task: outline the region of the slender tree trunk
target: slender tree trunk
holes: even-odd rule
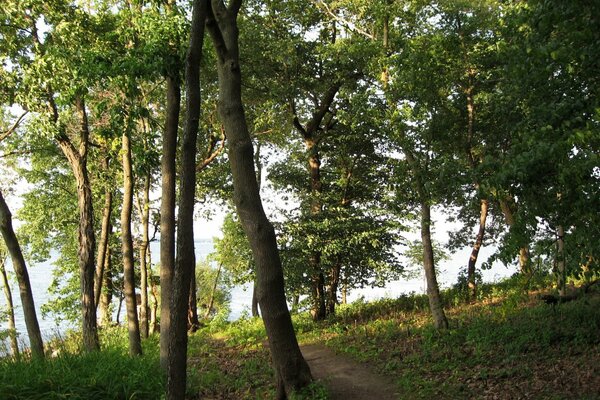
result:
[[[101,233],[97,251],[95,275],[94,288],[94,298],[96,310],[98,309],[101,293],[106,255],[111,226],[112,201],[113,192],[107,183],[105,189],[105,201],[102,218],[101,227]],[[103,168],[108,172],[109,162],[109,158],[105,157],[103,161]]]
[[[222,267],[222,264],[219,264],[215,278],[211,292],[210,298],[204,318],[207,319],[210,317],[212,309],[214,305],[214,301],[220,275]]]
[[[121,216],[121,230],[123,261],[124,275],[124,293],[126,302],[129,343],[129,352],[131,356],[141,355],[142,353],[139,324],[137,310],[135,287],[134,256],[134,252],[131,229],[131,220],[133,204],[133,176],[131,158],[131,153],[130,136],[127,127],[122,139],[122,157],[124,188],[123,202]]]
[[[170,330],[168,334],[168,349],[169,353],[167,381],[167,400],[184,400],[186,390],[187,338],[187,313],[190,287],[195,268],[194,235],[193,223],[195,198],[197,137],[199,125],[201,101],[200,84],[200,65],[202,54],[205,24],[208,7],[208,0],[193,0],[192,21],[189,46],[186,58],[186,122],[181,146],[180,195],[178,211],[177,252],[172,285],[172,295],[170,303]]]
[[[103,326],[110,326],[112,319],[111,311],[110,307],[112,299],[113,286],[112,279],[112,273],[111,250],[109,245],[106,249],[105,263],[103,277],[103,290],[101,291],[100,302],[98,309],[100,325]]]
[[[476,269],[476,264],[479,252],[480,251],[485,233],[486,222],[488,213],[488,199],[480,199],[480,215],[478,232],[469,258],[467,270],[468,290],[468,295],[471,302],[476,300],[477,296],[477,285],[475,277]]]
[[[139,251],[140,253],[140,288],[141,292],[140,311],[140,331],[142,338],[147,338],[149,333],[148,318],[149,307],[148,306],[148,269],[147,256],[149,245],[149,220],[150,198],[149,200],[150,184],[151,178],[149,172],[144,178],[143,201],[141,208],[142,238]]]
[[[241,75],[239,58],[237,16],[242,0],[231,0],[226,7],[220,0],[211,1],[212,9],[207,21],[207,25],[217,52],[217,66],[219,81],[219,111],[228,140],[229,158],[232,173],[234,189],[234,202],[244,230],[249,240],[255,262],[258,287],[258,299],[269,341],[269,345],[275,370],[278,390],[276,398],[281,399],[309,384],[312,380],[310,370],[300,351],[285,298],[283,272],[277,246],[274,229],[264,212],[254,169],[252,144],[246,122],[241,96]]]
[[[158,288],[151,279],[150,288],[150,295],[152,300],[150,309],[150,313],[149,334],[151,335],[159,331],[159,328],[157,320],[158,308],[158,304],[159,290]]]
[[[160,224],[160,275],[161,301],[160,322],[161,326],[160,333],[160,365],[166,372],[168,360],[168,337],[170,326],[170,304],[175,255],[175,196],[176,168],[175,164],[180,105],[180,85],[178,76],[170,76],[166,78],[167,92],[167,104],[165,128],[163,135],[163,142],[161,168],[162,174],[162,190]]]
[[[566,296],[566,274],[565,263],[564,240],[565,234],[563,225],[558,225],[557,230],[557,263],[556,261],[557,269],[557,285],[560,296]]]
[[[11,350],[12,354],[15,359],[19,357],[19,348],[17,338],[17,334],[15,322],[13,301],[12,294],[7,275],[5,268],[5,254],[0,254],[0,273],[2,280],[3,288],[6,301],[8,318],[8,331],[10,340]]]
[[[342,304],[347,304],[347,290],[348,286],[346,282],[344,282],[342,288]]]
[[[432,244],[430,227],[431,223],[430,207],[426,202],[422,201],[421,206],[421,236],[423,248],[424,266],[425,273],[427,284],[427,291],[430,307],[433,317],[436,329],[448,329],[448,323],[443,308],[436,276],[433,248]]]
[[[44,358],[44,353],[43,342],[35,308],[34,300],[28,273],[24,258],[19,243],[12,226],[12,215],[0,191],[0,230],[5,242],[12,261],[13,269],[17,278],[19,289],[22,307],[31,347],[32,355],[38,358]]]
[[[198,313],[197,300],[197,286],[196,282],[195,273],[190,277],[190,284],[188,304],[188,331],[193,332],[197,331],[200,325]]]
[[[123,294],[120,294],[119,297],[118,307],[117,309],[116,320],[115,322],[118,327],[120,324],[120,317],[122,309],[122,304],[124,299]]]

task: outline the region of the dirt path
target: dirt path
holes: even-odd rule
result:
[[[310,367],[314,378],[323,382],[328,389],[333,400],[397,400],[396,388],[391,379],[376,374],[366,366],[351,359],[346,356],[337,354],[323,345],[314,344],[301,346],[301,350]]]

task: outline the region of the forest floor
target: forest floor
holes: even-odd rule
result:
[[[310,367],[314,378],[322,383],[326,387],[330,399],[351,400],[398,400],[397,385],[389,377],[376,373],[367,364],[358,362],[344,355],[338,354],[321,344],[301,345],[301,350]]]

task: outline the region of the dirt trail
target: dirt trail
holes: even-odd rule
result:
[[[337,354],[323,345],[314,344],[301,346],[301,350],[310,367],[314,378],[323,382],[328,389],[333,400],[397,400],[396,387],[391,379],[376,374],[366,366],[351,359],[346,356]]]

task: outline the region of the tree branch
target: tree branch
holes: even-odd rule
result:
[[[16,130],[25,116],[29,113],[26,110],[9,129],[5,132],[0,135],[0,142],[6,138]]]
[[[366,31],[359,28],[351,22],[337,15],[326,3],[321,0],[314,0],[313,2],[316,6],[321,8],[324,12],[336,21],[340,23],[345,26],[349,30],[360,34],[372,40],[376,39],[374,35],[371,34]]]

